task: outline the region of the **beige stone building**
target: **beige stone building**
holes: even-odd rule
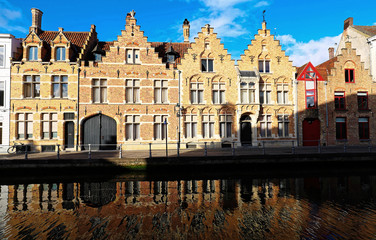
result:
[[[33,145],[36,150],[54,150],[57,143],[68,148],[73,148],[75,144],[75,122],[78,110],[78,63],[87,57],[90,49],[95,42],[96,34],[94,25],[86,32],[68,32],[61,28],[57,31],[45,31],[41,29],[42,11],[32,8],[32,25],[28,34],[22,42],[23,52],[22,56],[12,62],[11,73],[11,105],[10,142],[20,142]]]
[[[295,74],[295,69],[288,57],[282,49],[280,44],[266,27],[265,20],[255,36],[251,43],[238,61],[238,77],[236,85],[237,96],[236,99],[237,122],[239,123],[239,135],[245,135],[244,137],[240,137],[241,141],[255,145],[261,144],[262,141],[270,143],[291,144],[296,140],[295,121],[295,114],[296,88],[294,84]],[[249,138],[247,133],[251,133]]]
[[[182,122],[183,142],[195,144],[202,142],[198,145],[204,145],[204,142],[215,146],[228,145],[238,140],[236,110],[236,104],[238,97],[237,84],[237,73],[235,67],[235,62],[227,52],[214,30],[208,23],[198,34],[188,51],[184,56],[178,68],[181,72],[181,83],[182,87],[181,96],[181,105],[183,109]]]
[[[133,11],[127,14],[125,28],[114,42],[99,42],[93,50],[94,60],[81,63],[79,97],[80,107],[79,112],[80,138],[79,142],[86,150],[89,143],[92,148],[115,148],[117,144],[123,144],[124,149],[149,148],[148,143],[153,143],[154,148],[163,147],[166,140],[171,143],[176,142],[179,130],[177,114],[179,108],[177,107],[179,92],[179,73],[175,66],[180,62],[180,57],[189,46],[189,43],[168,43],[148,42],[144,33],[136,23],[135,12]]]

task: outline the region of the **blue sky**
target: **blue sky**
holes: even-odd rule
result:
[[[234,59],[238,59],[261,26],[262,18],[262,11],[266,10],[267,27],[281,40],[282,47],[294,62],[294,65],[299,66],[308,61],[318,64],[328,59],[328,47],[334,47],[343,29],[343,21],[349,17],[354,17],[354,25],[376,25],[376,17],[374,13],[376,6],[376,0],[357,0],[356,2],[348,0],[334,1],[326,0],[305,1],[287,0],[283,1],[273,0],[139,0],[76,1],[60,4],[56,1],[26,0],[0,0],[0,33],[10,33],[17,37],[25,37],[31,24],[31,8],[35,7],[43,11],[42,30],[58,30],[58,27],[62,27],[67,31],[89,31],[91,23],[96,25],[99,39],[103,41],[114,41],[124,28],[126,13],[134,9],[138,23],[150,41],[168,41],[179,42],[183,41],[181,25],[186,17],[191,22],[191,41],[196,36],[201,27],[208,23],[212,26]]]

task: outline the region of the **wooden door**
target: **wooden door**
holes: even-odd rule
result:
[[[70,121],[66,122],[65,123],[65,147],[68,148],[73,148],[74,146],[74,122]]]
[[[318,146],[320,139],[320,121],[317,119],[305,119],[303,122],[303,146]]]

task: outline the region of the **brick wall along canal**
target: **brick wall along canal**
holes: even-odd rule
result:
[[[216,179],[168,180],[161,179],[145,180],[104,179],[64,183],[53,181],[42,183],[1,184],[0,201],[0,239],[184,239],[370,239],[375,237],[376,227],[376,206],[374,201],[376,193],[376,176],[342,176],[340,177],[323,177],[256,179],[249,178],[235,179]]]

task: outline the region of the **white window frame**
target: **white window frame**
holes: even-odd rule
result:
[[[271,93],[272,91],[271,84],[261,84],[260,87],[260,104],[271,104]]]
[[[232,114],[224,113],[226,114],[221,114],[219,115],[219,119],[220,137],[223,138],[231,138],[232,136],[232,119],[233,115]]]
[[[126,63],[129,64],[141,64],[140,57],[140,49],[126,49]]]
[[[0,45],[0,68],[5,68],[6,64],[6,46],[4,45]]]
[[[41,116],[41,123],[42,135],[42,139],[57,139],[58,123],[58,117],[57,113],[53,112],[51,113],[42,113]],[[45,115],[46,117],[46,118],[44,117]]]
[[[289,119],[289,115],[285,114],[280,114],[277,116],[278,120],[278,136],[281,137],[289,137],[289,123],[290,123]]]
[[[39,52],[38,46],[29,46],[27,49],[28,59],[27,57],[28,61],[37,61],[38,59],[38,50]],[[32,49],[32,48],[35,50],[30,52],[30,49]],[[29,54],[32,53],[31,55]]]
[[[268,114],[264,115],[261,115],[260,124],[260,137],[265,138],[272,137],[272,115]]]
[[[126,103],[140,103],[140,80],[138,79],[126,79],[125,84],[126,84],[125,87],[125,99]]]
[[[214,59],[206,58],[202,58],[201,61],[201,70],[202,72],[214,72]],[[212,67],[211,71],[210,71],[209,66],[209,61],[212,61]],[[202,65],[203,65],[203,61],[205,61],[205,66],[206,70],[203,70]]]
[[[94,78],[93,80],[92,78],[92,99],[93,103],[107,103],[107,79],[98,78]],[[98,91],[98,99],[100,100],[96,100],[96,91]],[[98,82],[98,84],[95,83]]]
[[[166,115],[155,115],[154,118],[154,140],[165,140],[167,136],[166,135],[166,127],[165,120],[168,121],[168,116]]]
[[[125,130],[126,134],[125,139],[127,141],[135,141],[140,139],[140,115],[126,115],[125,118]]]
[[[190,85],[190,98],[191,104],[203,104],[204,102],[204,83],[202,82],[191,82]]]
[[[185,114],[184,117],[184,125],[185,129],[184,134],[185,138],[197,138],[197,125],[198,127],[197,119],[197,115],[195,114]]]
[[[255,102],[255,98],[256,92],[255,83],[253,82],[242,81],[241,83],[240,81],[240,102],[243,104],[254,104]]]
[[[154,102],[157,103],[168,103],[168,80],[154,80]]]
[[[288,104],[289,102],[289,98],[288,100],[289,94],[289,85],[287,83],[283,83],[281,84],[277,84],[277,103],[280,104]]]
[[[225,98],[226,90],[226,84],[223,82],[212,82],[212,100],[213,104],[225,104],[226,102],[226,96]],[[216,99],[215,95],[216,96],[217,94],[218,98]]]
[[[52,97],[55,98],[68,98],[68,76],[66,75],[53,75],[52,78]],[[55,85],[58,86],[58,94],[59,95],[55,96],[55,88],[54,90]],[[66,96],[63,96],[65,91],[64,92],[64,87],[66,87]]]
[[[20,139],[33,139],[33,114],[31,113],[19,113],[16,115],[16,119],[17,137],[15,138]],[[24,129],[20,130],[21,126]],[[21,131],[22,133],[22,134],[20,133]]]
[[[65,61],[66,59],[66,53],[67,49],[65,47],[61,46],[57,46],[56,48],[55,57],[56,61]],[[60,57],[58,60],[58,51],[61,50],[60,55]],[[63,48],[64,50],[63,52],[62,50]]]
[[[25,75],[23,81],[23,97],[26,98],[40,98],[40,75]],[[27,91],[26,86],[27,86],[30,85],[30,89],[29,87],[30,93],[26,94]],[[39,89],[39,94],[37,97],[37,93]],[[30,81],[28,81],[28,78],[30,78]],[[29,95],[31,96],[26,96]]]
[[[215,131],[215,127],[214,129],[215,123],[215,115],[213,114],[203,114],[202,117],[202,132],[203,138],[207,138],[206,139],[214,137]]]
[[[271,61],[268,59],[259,59],[258,64],[259,62],[259,72],[262,73],[271,73]],[[260,69],[260,63],[262,63],[262,67],[264,68]],[[268,70],[270,71],[266,71],[266,69],[267,65],[269,69]]]

